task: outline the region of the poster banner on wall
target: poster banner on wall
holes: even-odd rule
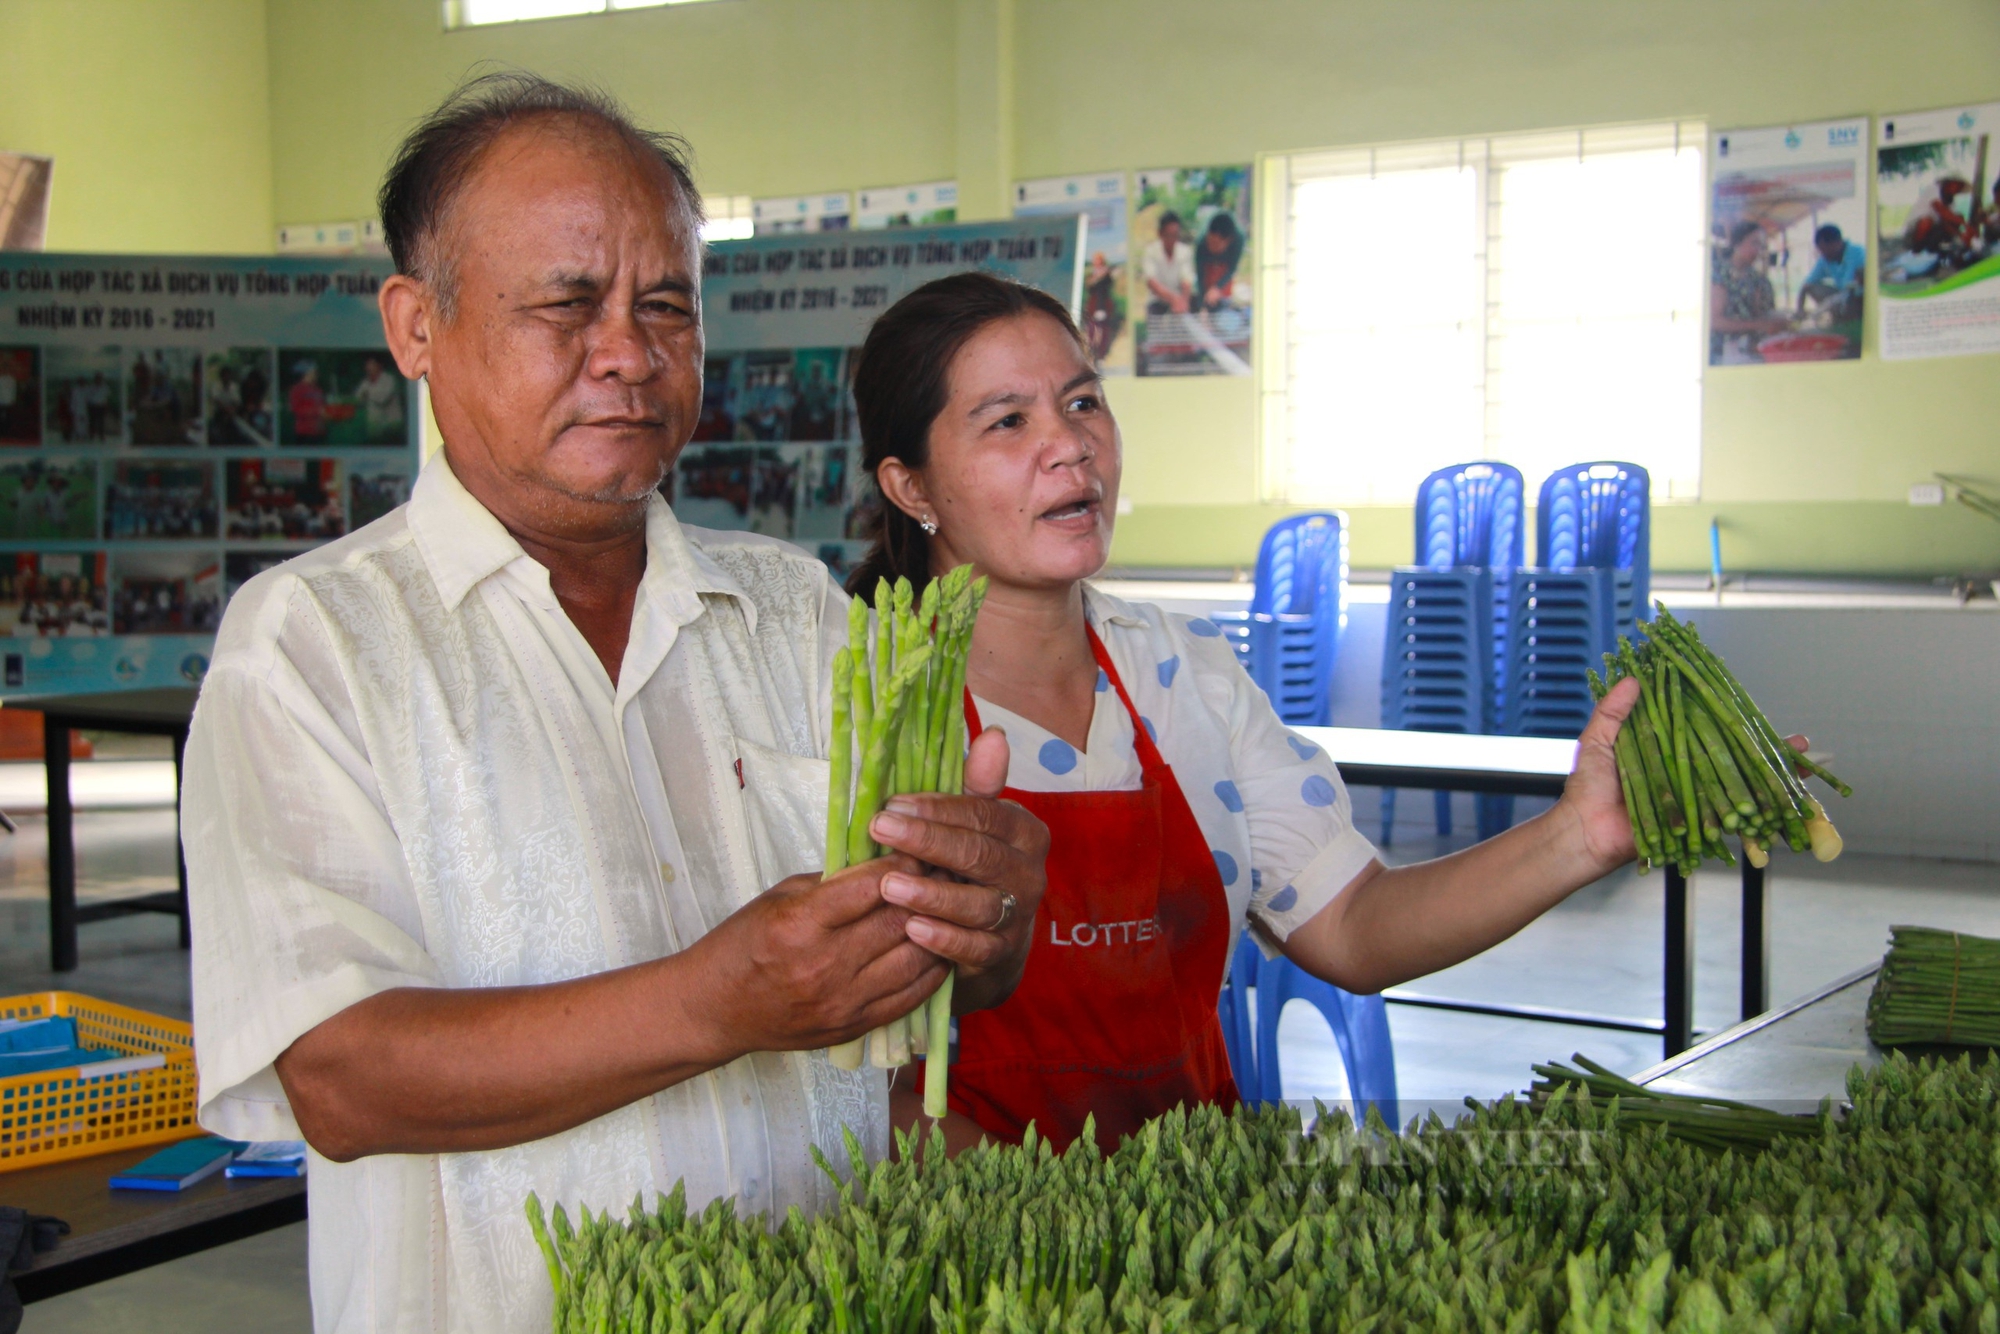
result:
[[[1800,125],[1719,131],[1711,134],[1710,279],[1710,365],[1854,359],[1861,355],[1867,263],[1867,120],[1853,119]]]
[[[1880,117],[1876,151],[1878,282],[1881,299],[1880,348],[1885,359],[1900,359],[2000,351],[2000,151],[2000,102],[1983,105]]]
[[[374,294],[391,270],[386,260],[0,254],[0,694],[15,696],[199,684],[207,669],[213,633],[227,597],[252,574],[383,515],[407,498],[418,460],[418,401],[385,348]]]
[[[1241,165],[1140,171],[1135,174],[1136,189],[1128,243],[1133,262],[1132,293],[1136,372],[1140,375],[1249,375],[1252,322],[1251,167]]]
[[[752,200],[753,235],[764,236],[847,230],[852,218],[852,198],[847,191],[812,195]]]
[[[893,227],[936,226],[957,222],[957,181],[944,181],[917,185],[866,189],[858,192],[852,227],[858,230],[879,230]]]
[[[1014,184],[1013,215],[1017,218],[1084,213],[1087,223],[1084,285],[1080,321],[1100,370],[1106,374],[1131,374],[1133,367],[1133,342],[1129,325],[1127,285],[1128,264],[1127,180],[1123,172],[1022,181]]]
[[[794,542],[821,558],[842,578],[863,549],[871,511],[880,501],[860,475],[860,451],[850,388],[855,353],[873,320],[901,296],[928,281],[968,269],[985,269],[1043,289],[1075,309],[1080,299],[1082,218],[1072,215],[821,237],[793,235],[714,243],[705,256],[702,300],[707,348],[701,411],[695,431],[665,487],[681,521],[701,527],[755,531]]]

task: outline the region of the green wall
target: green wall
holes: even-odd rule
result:
[[[55,156],[48,248],[56,250],[146,252],[264,252],[272,243],[271,121],[265,4],[260,0],[0,0],[0,149]]]
[[[464,73],[489,60],[602,83],[648,121],[688,135],[710,193],[768,195],[958,177],[969,215],[992,214],[1006,178],[1211,161],[1329,145],[1691,116],[1721,128],[2000,99],[2000,5],[1993,0],[1148,0],[744,0],[444,33],[436,0],[1,0],[0,146],[57,153],[52,248],[267,251],[274,224],[368,217],[383,163],[401,132]],[[1938,470],[2000,475],[2000,357],[1882,363],[1871,345],[1858,363],[1712,369],[1705,385],[1703,502],[1657,511],[1656,567],[1705,568],[1707,520],[1720,518],[1732,568],[1917,574],[2000,568],[2000,526],[1962,511],[1908,508],[1905,489]],[[1126,432],[1129,499],[1115,555],[1122,564],[1245,563],[1274,513],[1257,495],[1252,382],[1123,380],[1110,391]],[[1407,508],[1352,510],[1356,563],[1385,566],[1409,557]],[[1604,455],[1617,455],[1617,422],[1606,423]]]

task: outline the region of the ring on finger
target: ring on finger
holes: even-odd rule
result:
[[[1017,905],[1017,898],[1011,893],[1004,893],[1000,901],[1000,913],[996,922],[987,930],[992,931],[998,931],[1004,928],[1011,918]]]

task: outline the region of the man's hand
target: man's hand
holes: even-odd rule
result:
[[[850,1040],[911,1011],[942,983],[947,965],[911,940],[909,911],[885,902],[885,878],[914,876],[921,868],[907,856],[890,856],[849,868],[825,879],[813,874],[791,876],[724,920],[686,952],[707,981],[693,1007],[698,1026],[714,1035],[717,1065],[748,1051],[811,1050]]]
[[[990,729],[973,742],[966,761],[965,796],[917,794],[894,797],[870,827],[873,838],[938,872],[926,875],[917,867],[898,866],[882,878],[882,897],[910,911],[904,927],[909,940],[958,967],[952,1006],[959,1013],[997,1006],[1011,994],[1024,969],[1045,882],[1047,827],[1016,803],[998,800],[1008,769],[1008,747],[1003,733]]]

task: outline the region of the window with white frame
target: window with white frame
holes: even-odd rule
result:
[[[1280,270],[1261,287],[1282,305],[1265,311],[1265,330],[1283,339],[1283,354],[1263,361],[1263,473],[1269,498],[1304,504],[1411,504],[1421,478],[1437,468],[1484,457],[1520,467],[1532,491],[1555,467],[1612,458],[1648,468],[1656,500],[1696,497],[1699,486],[1703,231],[1703,126],[1680,122],[1296,154],[1267,163],[1268,197],[1285,203],[1281,244],[1268,248]]]
[[[750,238],[754,233],[753,200],[749,195],[711,195],[703,199],[706,217],[701,229],[702,239],[705,243]]]
[[[673,4],[700,3],[704,0],[443,0],[445,27],[449,29],[656,7]]]

